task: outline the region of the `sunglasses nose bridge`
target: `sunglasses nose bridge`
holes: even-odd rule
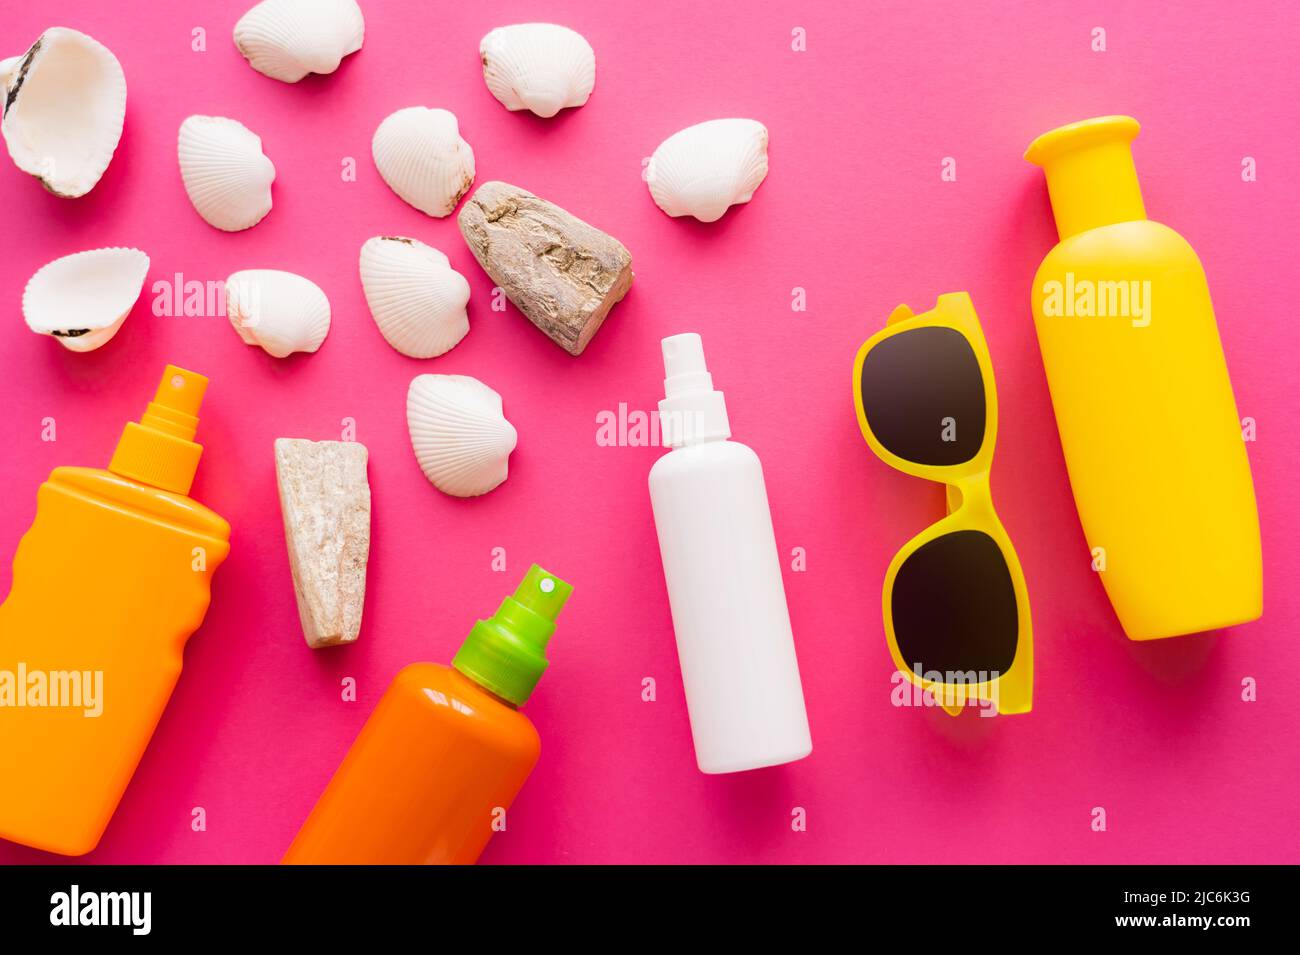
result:
[[[949,515],[962,508],[972,518],[993,516],[994,512],[987,471],[948,483],[946,491],[947,511]]]

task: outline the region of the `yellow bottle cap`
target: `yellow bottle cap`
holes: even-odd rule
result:
[[[175,493],[188,495],[203,448],[193,440],[199,420],[197,416],[208,382],[205,376],[168,364],[163,374],[156,393],[139,422],[127,422],[109,466],[111,472]]]
[[[1044,168],[1050,199],[1061,240],[1096,227],[1147,218],[1130,144],[1140,130],[1138,122],[1130,116],[1110,115],[1085,120],[1057,128],[1041,135],[1032,142],[1025,153],[1025,160]]]

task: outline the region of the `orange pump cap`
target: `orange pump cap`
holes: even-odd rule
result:
[[[208,383],[206,376],[172,365],[167,364],[153,400],[148,405],[139,423],[127,422],[109,466],[111,472],[175,493],[188,495],[203,448],[193,441],[199,420],[197,415]]]

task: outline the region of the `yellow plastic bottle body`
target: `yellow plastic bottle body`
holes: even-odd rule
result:
[[[527,717],[454,669],[430,663],[416,663],[401,670],[382,697],[284,857],[284,864],[471,864],[476,861],[538,760],[540,749],[539,735]]]
[[[102,678],[98,715],[85,706],[0,706],[0,763],[7,781],[0,788],[0,837],[56,853],[78,856],[95,849],[152,735],[181,672],[184,645],[206,615],[212,574],[229,552],[229,526],[221,517],[190,499],[98,468],[57,468],[39,489],[36,518],[15,553],[11,590],[0,609],[0,672],[28,674],[29,685],[15,687],[31,699],[31,673],[78,674],[87,687]],[[75,690],[64,689],[58,701],[78,700]]]
[[[1094,136],[1110,122],[1121,140],[1060,157],[1077,168],[1059,168],[1051,157],[1029,157],[1045,167],[1062,240],[1045,258],[1035,277],[1032,295],[1033,314],[1070,480],[1093,563],[1128,637],[1147,640],[1220,628],[1256,619],[1262,613],[1262,571],[1258,517],[1247,453],[1204,271],[1192,247],[1171,228],[1146,219],[1127,145],[1137,129],[1132,119],[1092,120]],[[1114,167],[1108,188],[1099,188],[1097,171],[1084,168],[1091,163]],[[1067,191],[1092,172],[1094,191]]]

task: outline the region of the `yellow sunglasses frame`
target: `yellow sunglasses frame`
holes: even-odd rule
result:
[[[917,315],[906,305],[899,305],[889,316],[886,327],[869,338],[859,349],[854,362],[852,388],[857,417],[861,432],[874,453],[892,467],[907,474],[946,485],[947,515],[909,540],[895,555],[885,575],[882,600],[885,634],[895,668],[917,686],[932,692],[944,710],[957,717],[971,699],[996,704],[999,714],[1022,714],[1032,710],[1033,660],[1032,622],[1025,575],[1013,545],[993,507],[989,476],[996,441],[998,421],[997,393],[990,354],[972,300],[966,291],[939,295],[933,310]],[[1009,670],[992,680],[969,684],[939,683],[915,674],[900,652],[892,620],[892,591],[899,569],[921,546],[944,535],[964,530],[982,531],[994,540],[1005,560],[1013,583],[1019,627],[1015,655]],[[898,457],[884,447],[872,431],[862,404],[861,377],[865,358],[872,348],[889,337],[923,327],[951,328],[961,334],[970,345],[978,361],[985,392],[985,431],[982,446],[973,458],[960,464],[939,466],[914,463]]]

